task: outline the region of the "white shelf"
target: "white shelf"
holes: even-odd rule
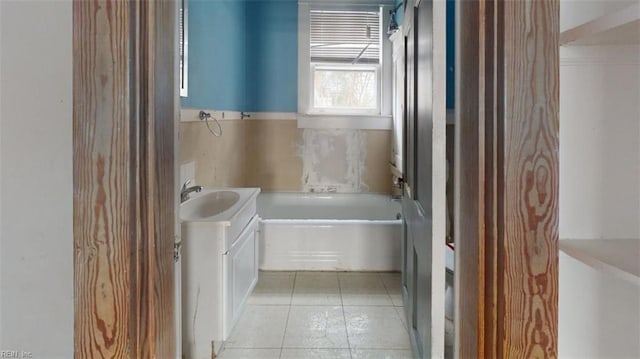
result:
[[[610,274],[640,286],[640,239],[606,239],[599,240],[561,239],[559,243],[560,250],[572,257],[594,268]]]
[[[640,3],[636,3],[615,12],[601,16],[593,20],[564,31],[560,35],[560,45],[640,45]]]

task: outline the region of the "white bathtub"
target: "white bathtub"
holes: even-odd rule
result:
[[[352,194],[274,193],[265,192],[259,195],[257,201],[258,214],[261,218],[260,227],[260,270],[292,270],[399,271],[401,267],[401,236],[400,203],[392,200],[390,196],[374,194]]]

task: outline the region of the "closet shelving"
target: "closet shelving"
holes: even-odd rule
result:
[[[572,257],[594,268],[605,272],[632,283],[640,286],[640,243],[637,239],[608,239],[606,240],[560,240],[560,247],[561,250]]]
[[[560,249],[572,257],[594,268],[640,286],[640,239],[619,239],[608,238],[587,240],[577,239],[560,239]],[[640,46],[640,0],[622,8],[605,14],[566,30],[560,33],[560,46],[634,46]],[[616,48],[610,48],[614,53]]]
[[[600,16],[592,20],[561,32],[560,37],[560,46],[573,45],[636,45],[640,44],[640,3],[634,3],[614,12]]]

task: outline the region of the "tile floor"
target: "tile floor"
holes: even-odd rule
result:
[[[218,358],[223,359],[255,358],[264,359],[303,359],[307,358],[322,359],[408,359],[412,358],[409,336],[403,313],[400,277],[400,273],[320,272],[261,272],[259,281],[246,309]]]

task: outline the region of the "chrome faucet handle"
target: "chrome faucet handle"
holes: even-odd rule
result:
[[[191,179],[185,179],[187,180],[183,183],[182,190],[185,190],[190,183],[191,183]]]

